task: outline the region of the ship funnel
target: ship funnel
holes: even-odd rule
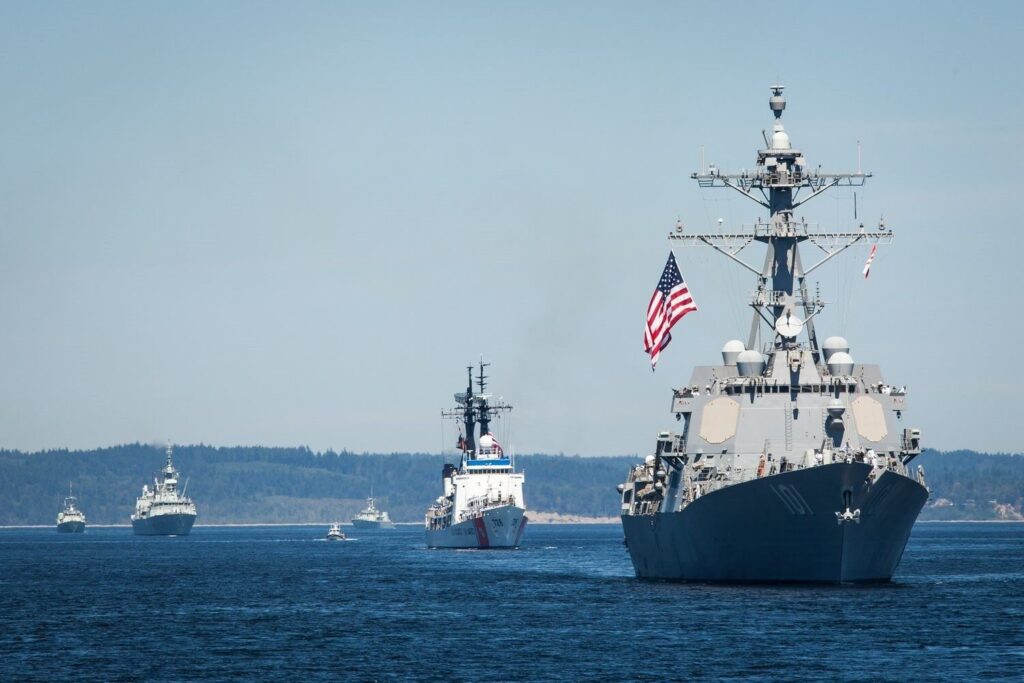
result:
[[[450,463],[445,463],[443,467],[442,474],[443,488],[445,497],[449,496],[453,491],[452,479],[456,473],[457,469],[455,465]]]
[[[755,350],[745,350],[738,354],[737,363],[739,374],[744,377],[752,377],[759,376],[763,373],[765,366],[765,360],[761,353]]]
[[[847,376],[853,374],[854,360],[848,353],[841,351],[835,351],[829,358],[827,362],[828,373],[834,376]]]
[[[822,345],[822,349],[826,363],[828,363],[832,355],[837,352],[848,353],[850,349],[847,341],[845,338],[838,336],[834,336],[826,339]]]
[[[738,340],[730,340],[723,346],[722,350],[723,364],[726,366],[736,366],[738,357],[745,349],[744,344]]]

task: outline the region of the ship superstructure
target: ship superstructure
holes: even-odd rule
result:
[[[86,525],[86,518],[84,513],[76,505],[77,499],[73,494],[73,490],[69,483],[69,495],[64,498],[62,510],[57,514],[57,531],[63,533],[80,533],[84,532]]]
[[[466,391],[455,394],[456,408],[442,413],[443,417],[459,420],[461,432],[458,443],[461,454],[459,465],[445,463],[442,472],[443,493],[428,509],[425,517],[426,539],[429,548],[512,548],[519,547],[527,521],[523,492],[524,474],[515,472],[513,459],[507,455],[490,430],[490,422],[501,413],[511,410],[511,406],[486,393],[485,368],[489,365],[481,361],[476,381],[478,390],[474,391],[473,365],[467,368],[468,384]]]
[[[375,505],[375,499],[372,495],[367,500],[367,507],[355,515],[352,519],[353,526],[357,528],[372,529],[394,529],[395,527],[387,511],[378,510]]]
[[[894,235],[881,221],[877,229],[823,230],[795,216],[796,208],[832,187],[863,185],[869,173],[830,173],[809,166],[803,154],[793,147],[781,121],[785,103],[782,86],[773,86],[770,106],[776,120],[752,171],[728,175],[711,166],[691,175],[703,187],[730,187],[768,209],[768,219],[734,231],[690,233],[680,224],[669,238],[674,246],[708,246],[752,272],[757,279],[752,298],[753,319],[746,342],[731,339],[722,349],[722,364],[696,367],[687,385],[673,391],[672,408],[681,430],[660,432],[654,452],[631,470],[621,492],[621,520],[637,577],[674,580],[777,582],[866,582],[890,580],[900,560],[913,525],[928,496],[921,467],[911,473],[909,463],[920,451],[920,431],[903,425],[907,387],[886,383],[878,366],[854,362],[847,339],[832,336],[819,345],[813,319],[825,308],[819,295],[810,293],[806,277],[851,245],[889,243]],[[767,246],[762,268],[748,265],[739,254],[755,242]],[[816,260],[805,267],[798,247],[806,242],[816,248]]]
[[[178,490],[179,474],[172,462],[172,449],[169,443],[166,450],[166,462],[164,467],[154,479],[153,486],[144,485],[141,494],[137,500],[135,511],[131,517],[133,529],[136,535],[183,536],[189,533],[197,517],[197,511],[195,503],[185,495],[187,490],[187,482],[181,491]]]

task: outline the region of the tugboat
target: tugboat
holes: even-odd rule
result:
[[[367,500],[367,507],[352,518],[352,522],[355,528],[370,529],[394,529],[395,525],[390,518],[388,512],[379,510],[375,506],[375,500],[372,495]]]
[[[782,122],[783,86],[773,86],[769,104],[776,121],[753,170],[732,174],[710,167],[692,175],[702,187],[729,187],[767,208],[769,219],[735,230],[691,234],[678,224],[669,242],[686,246],[709,246],[756,274],[752,323],[746,343],[731,339],[722,350],[722,364],[695,367],[689,383],[673,392],[671,411],[681,424],[679,433],[660,432],[653,452],[631,470],[625,483],[620,485],[622,529],[637,577],[649,579],[724,582],[889,582],[899,563],[913,525],[929,495],[922,468],[912,473],[910,463],[921,451],[920,430],[903,426],[907,390],[886,383],[878,365],[854,363],[847,340],[834,335],[819,345],[813,319],[825,308],[819,296],[808,292],[807,275],[855,244],[873,245],[863,272],[866,278],[877,244],[892,241],[892,231],[880,222],[877,230],[818,229],[793,213],[801,204],[835,186],[861,186],[871,174],[826,172],[808,165],[803,153],[793,148]],[[744,248],[756,242],[767,246],[763,268],[750,265],[739,256]],[[805,267],[797,247],[806,241],[823,252]]]
[[[346,540],[346,535],[342,532],[340,523],[337,522],[332,524],[327,534],[326,539],[329,541],[339,541]]]
[[[86,518],[84,512],[78,509],[76,505],[77,498],[73,497],[73,491],[70,483],[69,485],[69,495],[64,498],[63,509],[58,513],[57,520],[57,531],[61,533],[83,533],[86,526]]]
[[[179,474],[172,464],[172,449],[169,443],[166,450],[166,463],[159,476],[154,478],[154,486],[151,490],[146,484],[137,500],[135,513],[130,517],[135,535],[164,536],[183,536],[188,535],[197,517],[197,509],[193,501],[185,495],[188,482],[180,493],[177,489]]]
[[[445,463],[442,472],[443,493],[427,511],[425,516],[426,542],[429,548],[514,548],[519,546],[527,521],[523,492],[524,474],[515,472],[512,459],[504,451],[489,429],[490,421],[499,414],[511,410],[511,406],[500,401],[492,401],[486,390],[485,368],[490,365],[480,361],[477,382],[479,391],[473,392],[473,366],[468,367],[468,384],[466,392],[454,394],[458,407],[442,413],[443,417],[457,419],[465,431],[458,441],[461,457],[459,465]],[[479,440],[475,440],[475,431],[479,423]]]

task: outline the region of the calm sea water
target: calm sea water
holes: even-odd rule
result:
[[[326,527],[197,528],[187,538],[135,538],[129,529],[89,529],[85,535],[59,535],[53,530],[0,529],[0,680],[122,680],[464,680],[468,681],[633,680],[1024,680],[1024,524],[918,524],[892,586],[793,587],[686,585],[642,582],[634,579],[618,526],[532,526],[526,533],[526,546],[517,551],[426,551],[419,527],[375,532],[347,531],[355,540],[335,544],[322,540]]]

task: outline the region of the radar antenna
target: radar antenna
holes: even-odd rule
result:
[[[690,175],[703,188],[729,187],[769,210],[768,219],[734,229],[709,233],[675,231],[669,234],[670,243],[682,246],[708,246],[757,275],[757,287],[750,304],[754,311],[747,343],[748,350],[755,348],[762,323],[774,330],[771,350],[797,347],[797,334],[805,330],[816,363],[821,357],[812,319],[825,307],[819,296],[810,297],[806,280],[808,275],[842,252],[858,243],[891,243],[894,234],[889,229],[870,232],[822,229],[794,216],[795,209],[832,187],[861,187],[872,174],[858,170],[854,173],[830,172],[808,168],[804,154],[792,146],[781,119],[786,106],[782,85],[772,85],[769,106],[775,118],[771,136],[765,135],[766,149],[759,150],[755,170],[738,173],[724,173],[713,164]],[[758,268],[741,259],[739,254],[754,241],[767,245],[763,266]],[[824,253],[821,258],[806,268],[801,261],[798,244],[808,241]]]
[[[460,421],[464,427],[464,435],[459,439],[458,448],[471,457],[476,451],[476,425],[479,424],[479,437],[490,433],[490,422],[504,412],[509,411],[513,408],[501,399],[492,402],[490,394],[485,393],[487,377],[485,368],[491,366],[481,358],[478,364],[478,373],[476,379],[478,391],[474,391],[473,365],[467,366],[467,387],[465,392],[459,392],[454,395],[457,404],[456,408],[442,411],[442,417]]]

